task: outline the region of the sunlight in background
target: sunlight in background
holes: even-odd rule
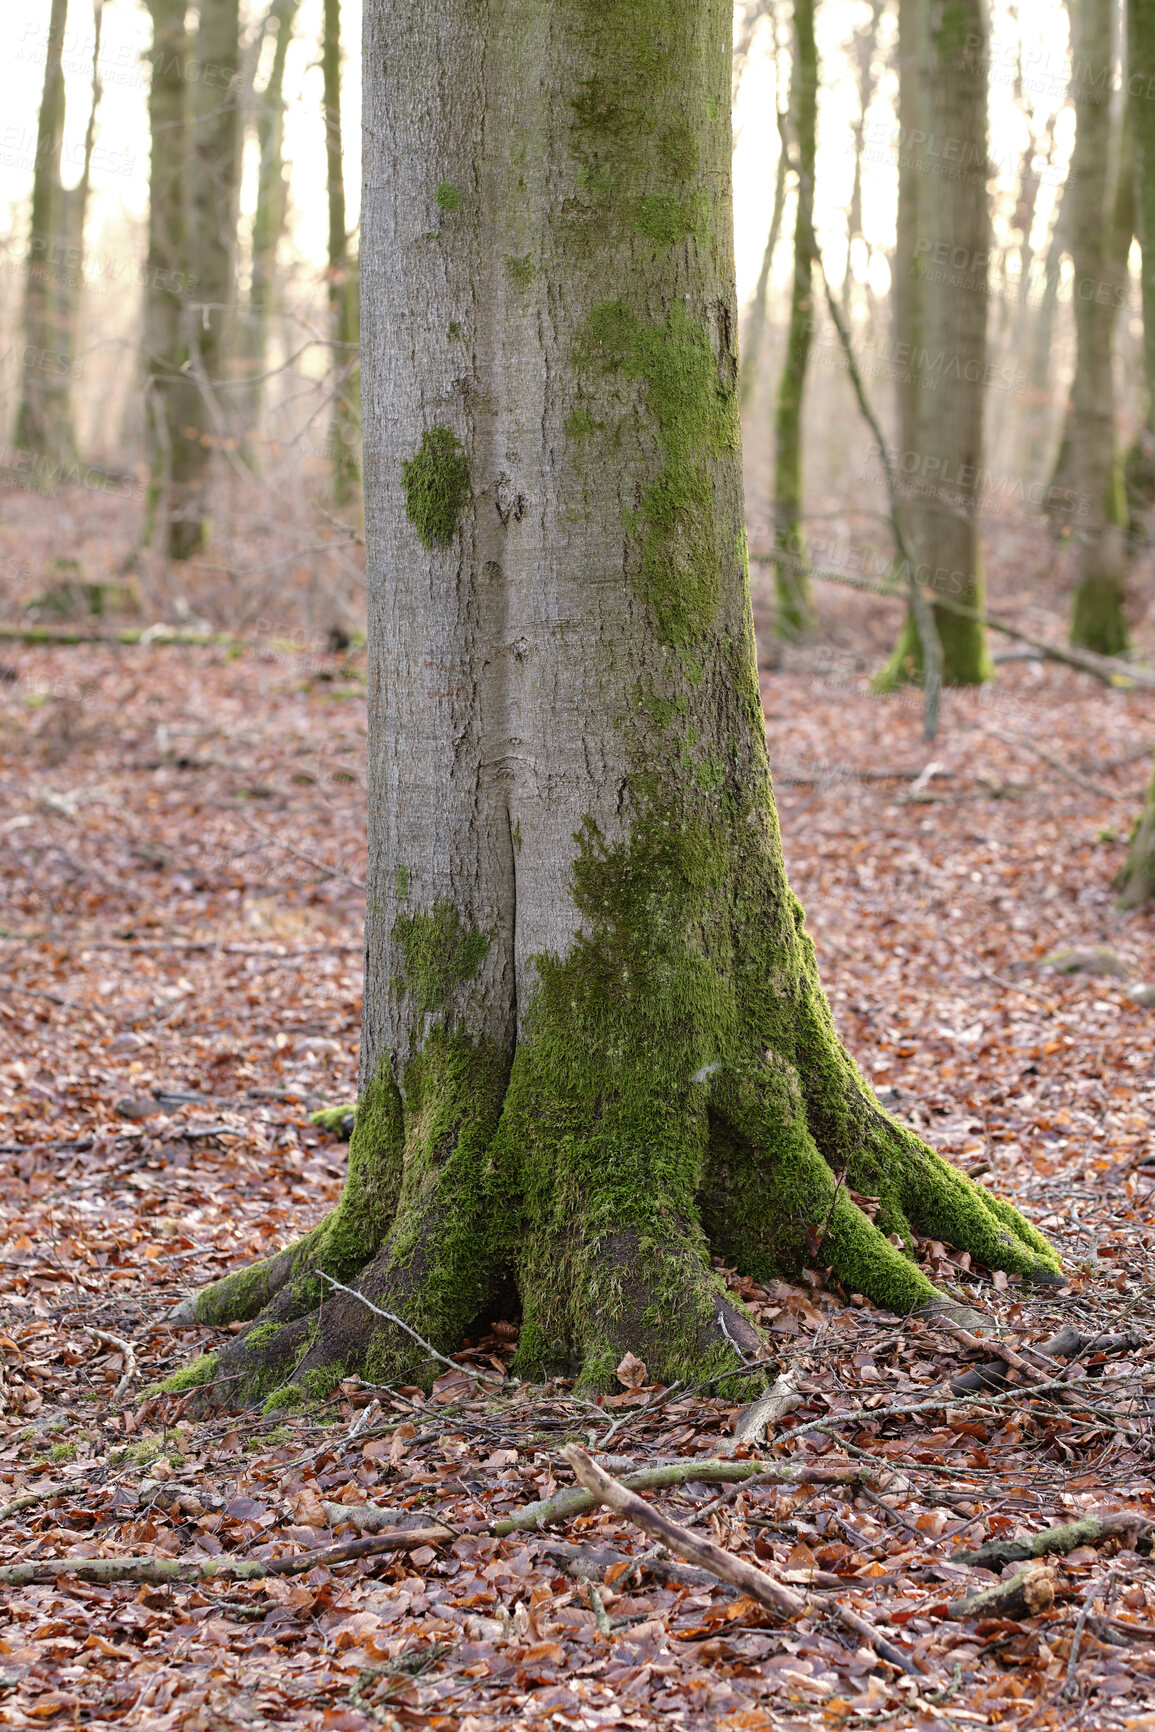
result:
[[[1073,115],[1065,109],[1068,77],[1066,9],[1061,0],[1028,0],[1014,15],[1005,4],[994,7],[990,107],[995,229],[1010,230],[1019,164],[1029,142],[1045,153],[1047,124],[1059,116],[1051,159],[1036,157],[1045,183],[1062,184],[1073,138]],[[124,245],[129,227],[146,220],[148,204],[148,60],[151,24],[142,0],[105,0],[101,61],[104,91],[99,112],[88,231],[90,249]],[[867,0],[829,0],[816,11],[821,78],[815,224],[828,273],[836,284],[846,269],[846,213],[853,179],[853,130],[858,108],[857,74],[849,49],[855,32],[870,21]],[[783,71],[777,80],[770,20],[759,25],[735,109],[734,194],[739,295],[746,299],[757,277],[771,214],[778,145],[778,90],[785,101],[789,74],[788,7],[779,28]],[[302,261],[323,264],[327,217],[319,49],[322,0],[304,0],[297,17],[287,68],[285,145],[292,199],[287,245]],[[6,0],[3,32],[9,50],[0,68],[0,110],[5,116],[0,164],[0,236],[20,240],[26,231],[50,0]],[[889,11],[881,21],[875,52],[863,174],[863,225],[871,256],[854,260],[855,277],[885,291],[887,272],[881,254],[893,244],[897,167],[894,139],[896,76],[884,63],[894,47],[896,19]],[[64,58],[66,78],[65,184],[79,179],[91,86],[92,22],[88,0],[71,0]],[[360,178],[360,0],[342,0],[344,141],[350,225],[356,224]],[[251,142],[246,158],[242,210],[250,217],[255,203],[256,158]],[[788,199],[776,278],[789,276],[792,199]],[[257,0],[242,7],[250,32],[262,9]],[[1050,216],[1054,192],[1040,201],[1039,223]],[[1016,70],[1022,52],[1022,106],[1016,103]]]

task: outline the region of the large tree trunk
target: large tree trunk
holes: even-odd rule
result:
[[[365,453],[370,636],[369,877],[361,1089],[344,1198],[300,1245],[210,1286],[177,1314],[215,1323],[261,1315],[261,1326],[176,1382],[217,1381],[219,1399],[253,1398],[277,1384],[314,1394],[354,1367],[373,1379],[432,1372],[412,1337],[323,1281],[332,1274],[447,1352],[476,1324],[520,1308],[519,1375],[565,1372],[605,1389],[629,1349],[659,1378],[729,1376],[760,1338],[711,1265],[710,1250],[762,1279],[816,1259],[850,1289],[905,1315],[940,1298],[907,1253],[914,1228],[966,1248],[977,1262],[1055,1281],[1057,1257],[1010,1205],[982,1190],[883,1112],[835,1033],[801,911],[785,877],[758,693],[742,511],[728,129],[730,0],[666,0],[662,6],[496,0],[486,12],[419,0],[372,0],[366,9],[364,273]],[[878,1199],[874,1223],[854,1196]]]
[[[328,213],[328,292],[331,334],[334,350],[334,404],[331,428],[335,500],[339,504],[345,504],[355,492],[359,478],[358,445],[360,410],[359,324],[358,276],[349,256],[343,165],[341,94],[340,0],[324,0],[322,58],[327,157]]]
[[[1119,303],[1111,288],[1118,286],[1112,257],[1111,96],[1111,25],[1113,0],[1070,0],[1076,131],[1069,186],[1077,348],[1070,427],[1072,464],[1080,511],[1074,530],[1077,551],[1076,584],[1070,631],[1071,643],[1105,654],[1121,654],[1129,645],[1123,610],[1125,583],[1125,500],[1115,435],[1112,356],[1114,327]]]
[[[69,405],[69,376],[72,357],[67,345],[67,288],[58,280],[70,273],[60,270],[59,260],[66,257],[70,239],[65,194],[61,184],[61,163],[65,107],[65,84],[62,59],[68,0],[51,0],[45,66],[37,132],[24,311],[25,359],[15,433],[15,446],[57,465],[73,456],[73,437]]]
[[[806,373],[814,322],[813,282],[815,262],[813,223],[818,74],[814,21],[814,0],[796,0],[793,8],[794,46],[791,103],[797,159],[797,177],[793,273],[788,336],[776,403],[774,505],[775,632],[782,637],[796,639],[814,626],[814,613],[802,520],[802,407]]]
[[[900,388],[901,472],[910,490],[908,540],[917,563],[916,577],[928,590],[982,613],[985,595],[979,525],[987,339],[987,296],[972,281],[985,273],[988,256],[986,32],[984,0],[956,0],[928,9],[918,0],[904,0],[900,8],[900,134],[902,145],[895,278],[899,340],[909,347],[910,364]],[[942,679],[955,686],[983,683],[991,671],[981,623],[936,606],[933,614],[943,653]],[[914,616],[908,611],[894,654],[875,684],[882,691],[923,676],[922,648]]]
[[[212,454],[229,438],[222,375],[234,308],[237,199],[240,170],[240,120],[241,104],[239,0],[201,0],[194,52],[201,79],[193,86],[191,148],[188,163],[188,270],[196,278],[184,306],[184,334],[189,363],[172,386],[170,433],[169,553],[175,560],[189,557],[203,545],[207,527],[207,491]]]

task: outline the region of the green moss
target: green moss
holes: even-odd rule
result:
[[[77,1445],[73,1443],[62,1443],[52,1445],[51,1454],[51,1459],[58,1463],[75,1460],[77,1453]]]
[[[531,255],[526,254],[523,258],[505,254],[503,261],[507,278],[516,291],[523,293],[529,289],[536,277],[536,267]]]
[[[642,487],[640,509],[626,518],[640,540],[640,586],[655,615],[662,640],[683,646],[704,633],[714,618],[721,591],[720,535],[715,515],[712,462],[738,450],[737,399],[730,377],[720,377],[706,327],[677,304],[661,325],[642,322],[622,301],[601,303],[591,311],[575,354],[575,364],[582,372],[598,371],[645,384],[645,401],[659,438],[663,461],[656,478]]]
[[[442,182],[437,186],[435,194],[435,201],[439,208],[446,212],[455,212],[460,209],[463,201],[463,195],[457,187],[447,182]]]
[[[319,1109],[309,1114],[309,1123],[332,1133],[345,1136],[351,1131],[355,1113],[355,1103],[343,1104]]]
[[[408,897],[411,879],[410,871],[408,867],[401,865],[394,868],[394,894],[398,900],[404,900]]]
[[[271,1345],[282,1332],[281,1326],[271,1322],[256,1325],[245,1334],[245,1344],[251,1350],[262,1350]]]
[[[1130,644],[1123,608],[1124,588],[1122,581],[1115,576],[1087,576],[1078,584],[1073,601],[1070,634],[1070,644],[1104,655],[1121,656],[1128,651]]]
[[[672,246],[693,234],[702,232],[704,214],[700,202],[695,200],[683,200],[671,193],[663,192],[645,195],[639,203],[636,225],[638,232],[662,246]]]
[[[455,989],[475,976],[488,951],[490,940],[486,935],[467,929],[456,906],[446,898],[438,898],[432,912],[398,916],[392,934],[401,948],[405,971],[399,982],[399,990],[410,995],[422,1010],[433,1012],[446,1010]]]
[[[458,518],[470,499],[470,480],[468,463],[459,440],[449,428],[435,426],[425,431],[418,452],[402,464],[408,516],[415,526],[422,545],[430,550],[435,546],[448,546],[452,541]]]
[[[567,438],[579,443],[588,439],[603,428],[603,423],[595,420],[584,406],[578,406],[566,417],[563,427]]]
[[[311,1401],[318,1402],[326,1401],[338,1386],[345,1374],[344,1368],[338,1364],[315,1368],[304,1373],[302,1381],[306,1394]]]
[[[217,1353],[203,1355],[177,1371],[163,1381],[161,1387],[165,1393],[177,1393],[209,1384],[213,1381],[218,1359]]]
[[[298,1384],[288,1384],[273,1390],[263,1402],[262,1415],[267,1416],[277,1410],[291,1410],[306,1405],[309,1398],[304,1390]]]

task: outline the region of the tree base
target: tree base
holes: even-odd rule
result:
[[[333,1213],[294,1247],[215,1282],[172,1314],[171,1321],[222,1324],[255,1318],[255,1327],[168,1380],[166,1390],[195,1392],[198,1406],[290,1406],[323,1399],[352,1372],[377,1385],[403,1380],[429,1387],[442,1368],[428,1348],[448,1356],[491,1321],[521,1315],[514,1375],[531,1382],[571,1375],[584,1392],[610,1391],[624,1353],[642,1357],[656,1381],[706,1383],[732,1398],[750,1400],[765,1384],[758,1366],[768,1349],[752,1318],[711,1265],[711,1252],[760,1282],[797,1276],[806,1265],[823,1268],[845,1287],[902,1316],[944,1309],[972,1325],[975,1317],[936,1290],[912,1258],[914,1229],[968,1250],[976,1261],[1051,1285],[1062,1285],[1057,1256],[1013,1207],[976,1185],[881,1109],[840,1047],[841,1098],[803,1087],[797,1068],[769,1052],[692,1079],[704,1154],[692,1213],[656,1190],[643,1223],[615,1204],[607,1184],[580,1224],[555,1183],[547,1196],[535,1196],[531,1173],[513,1157],[539,1132],[526,1123],[526,1100],[534,1099],[533,1048],[520,1048],[509,1078],[482,1050],[436,1032],[405,1076],[405,1096],[384,1070],[364,1094],[357,1114],[345,1193]],[[818,1147],[833,1134],[846,1155],[836,1170]]]
[[[984,684],[993,676],[993,669],[981,624],[935,606],[933,613],[936,631],[943,651],[942,677],[944,685],[960,687]],[[924,662],[922,644],[913,615],[908,609],[895,648],[887,662],[873,679],[871,689],[876,695],[888,695],[908,686],[924,685]],[[981,609],[982,601],[967,597],[967,605]]]

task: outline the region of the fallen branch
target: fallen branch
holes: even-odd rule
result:
[[[594,1501],[603,1503],[671,1551],[741,1591],[782,1618],[795,1618],[812,1609],[828,1610],[889,1663],[908,1675],[921,1676],[911,1657],[887,1642],[867,1620],[835,1601],[820,1603],[783,1585],[764,1572],[712,1542],[691,1533],[604,1472],[579,1446],[570,1444],[563,1453],[579,1480]]]
[[[707,1460],[682,1460],[641,1469],[625,1475],[622,1482],[631,1491],[663,1489],[692,1483],[740,1485],[757,1479],[769,1483],[861,1485],[877,1478],[875,1470],[843,1462],[808,1463],[796,1466],[755,1460],[741,1461],[714,1458]],[[536,1501],[490,1524],[489,1532],[502,1537],[514,1532],[532,1532],[550,1524],[569,1520],[592,1509],[598,1500],[583,1488],[569,1488],[548,1499]],[[348,1505],[322,1500],[328,1518],[349,1522],[362,1531],[373,1532],[397,1520],[401,1512],[368,1502]]]
[[[1049,1609],[1055,1603],[1054,1578],[1048,1569],[1036,1561],[1025,1565],[1009,1579],[978,1590],[947,1606],[951,1618],[964,1619],[991,1617],[1015,1619],[1035,1615]]]
[[[1082,649],[1052,645],[1029,635],[994,616],[935,594],[934,607],[978,622],[985,627],[1024,643],[1036,650],[1039,656],[1090,674],[1111,687],[1137,686],[1146,689],[1155,689],[1155,670]],[[895,585],[883,584],[816,567],[807,567],[812,577],[887,599],[909,600],[907,589]],[[774,564],[780,555],[752,553],[748,556],[753,563]]]
[[[365,881],[354,876],[340,868],[333,866],[298,848],[293,844],[279,837],[272,836],[261,826],[256,823],[243,812],[237,812],[242,821],[260,837],[266,845],[278,847],[296,858],[331,877],[341,879],[360,891],[365,891],[366,887]]]
[[[717,1458],[704,1460],[683,1460],[643,1469],[625,1476],[621,1483],[631,1492],[663,1489],[695,1482],[728,1484],[741,1483],[765,1476],[769,1483],[818,1484],[859,1484],[876,1477],[875,1470],[861,1468],[851,1463],[809,1463],[797,1466],[756,1460],[738,1461]],[[570,1519],[591,1509],[599,1500],[587,1489],[570,1489],[529,1505],[492,1524],[491,1531],[499,1536],[514,1531],[531,1531],[548,1523]]]
[[[72,1557],[50,1558],[0,1567],[0,1585],[19,1586],[53,1581],[62,1576],[93,1583],[190,1583],[219,1578],[235,1580],[258,1580],[273,1576],[296,1575],[317,1567],[328,1567],[396,1550],[409,1550],[438,1545],[458,1536],[455,1530],[439,1525],[423,1528],[395,1530],[371,1537],[279,1557],[238,1559],[228,1556],[195,1559],[154,1556],[122,1557]]]
[[[725,1454],[730,1454],[741,1445],[760,1442],[767,1437],[769,1429],[802,1403],[803,1395],[796,1382],[797,1372],[792,1369],[778,1377],[768,1393],[742,1410],[738,1417]]]
[[[954,1554],[951,1561],[998,1570],[1009,1564],[1042,1557],[1047,1554],[1065,1555],[1080,1545],[1097,1545],[1109,1538],[1121,1535],[1130,1536],[1134,1547],[1144,1538],[1150,1548],[1152,1530],[1151,1523],[1139,1514],[1125,1513],[1105,1516],[1089,1515],[1072,1522],[1029,1535],[991,1540],[974,1550]]]

